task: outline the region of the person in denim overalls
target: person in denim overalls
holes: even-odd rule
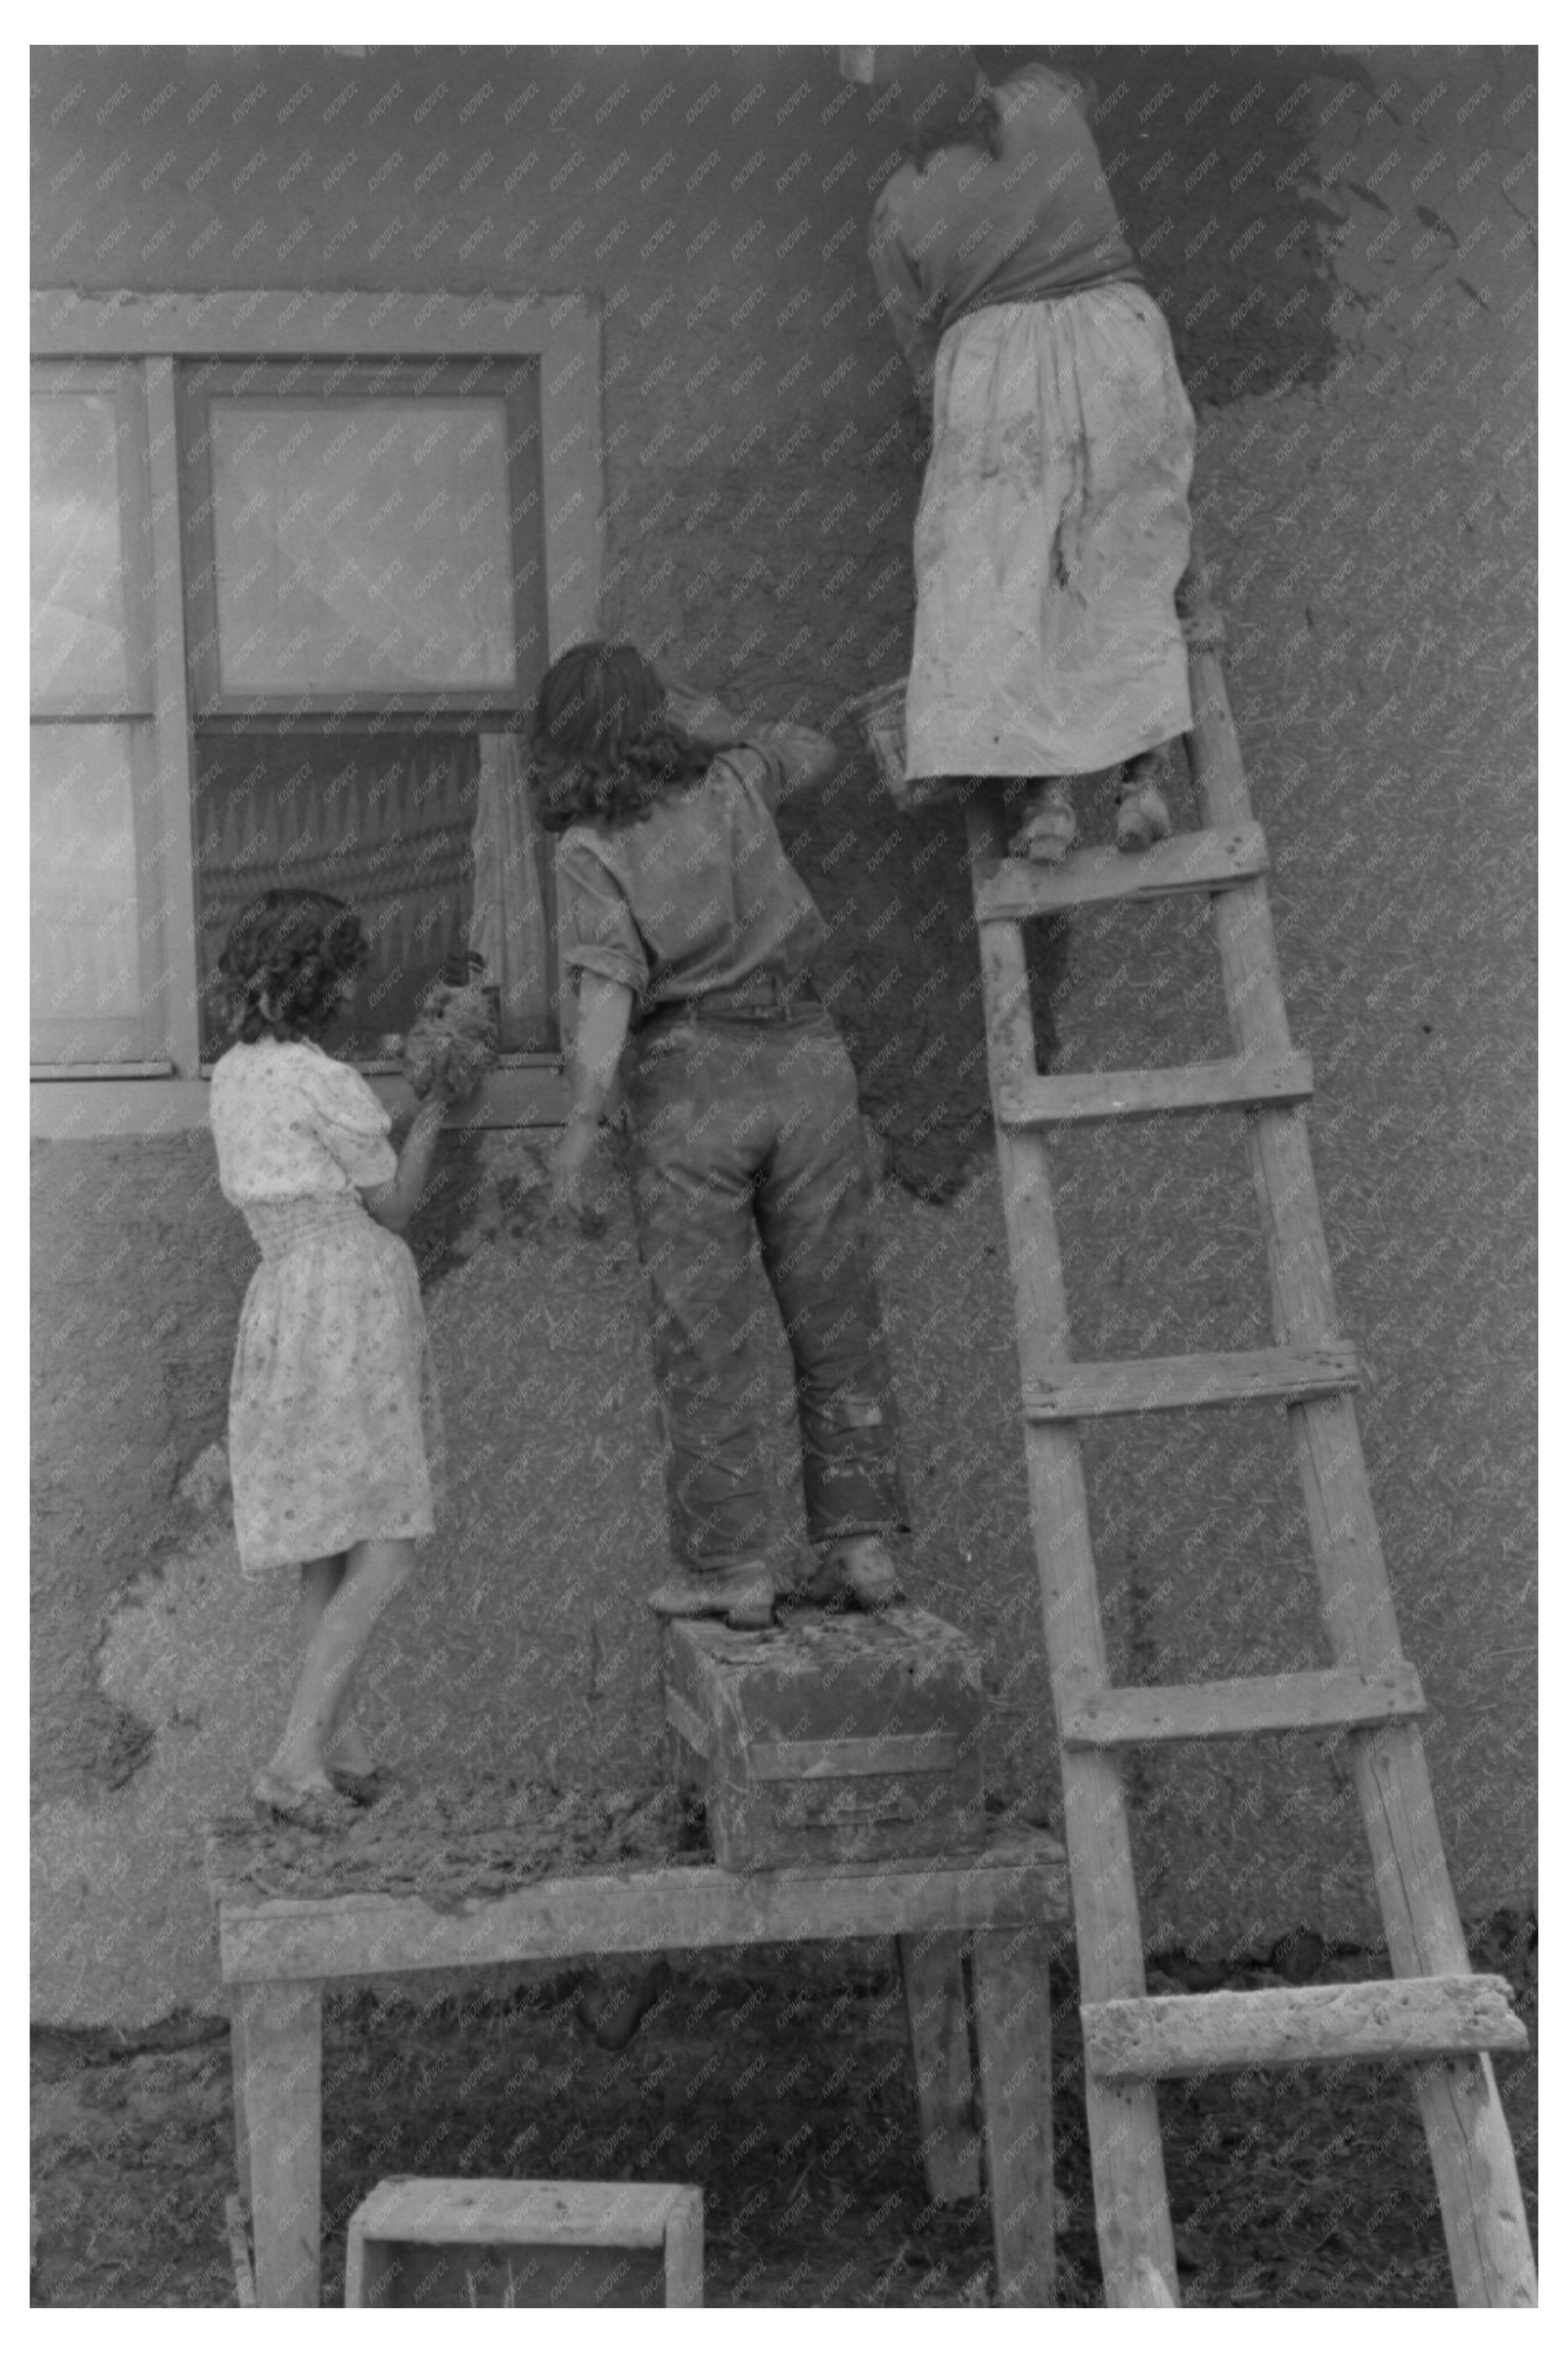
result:
[[[809,968],[825,935],[820,913],[781,845],[772,814],[780,795],[824,782],[839,755],[827,737],[787,724],[740,728],[712,702],[665,683],[634,647],[591,642],[564,654],[548,671],[538,698],[530,783],[542,826],[557,835],[563,967],[576,976],[579,1014],[570,1121],[552,1160],[553,1201],[570,1220],[585,1222],[584,1173],[629,1030],[634,1038],[627,1095],[634,1219],[652,1299],[652,1349],[673,1451],[668,1491],[678,1567],[650,1599],[662,1616],[722,1616],[734,1627],[769,1624],[777,1590],[766,1541],[775,1508],[763,1482],[756,1407],[760,1386],[746,1309],[748,1261],[758,1249],[794,1353],[809,1533],[825,1555],[804,1591],[811,1600],[875,1609],[899,1597],[886,1536],[907,1525],[897,1458],[896,1413],[867,1235],[869,1176],[854,1073],[837,1030],[813,989]]]

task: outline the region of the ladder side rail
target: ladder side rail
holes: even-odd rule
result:
[[[1107,2304],[1115,2307],[1179,2300],[1154,2083],[1086,2081],[1096,2220]],[[1071,1423],[1025,1425],[1024,1439],[1052,1694],[1058,1729],[1085,1694],[1107,1687],[1109,1677],[1080,1451]],[[1120,1764],[1113,1753],[1061,1751],[1066,1832],[1083,1999],[1092,2000],[1140,1996],[1146,1990],[1135,1880]],[[1026,1381],[1070,1356],[1068,1311],[1045,1145],[1039,1134],[997,1130],[996,1145],[1016,1306],[1019,1367]],[[977,923],[993,1102],[1005,1085],[1037,1071],[1036,1048],[1022,934],[1016,922]],[[966,813],[972,868],[1004,852],[996,793],[972,797]]]
[[[1536,2277],[1515,2158],[1489,2056],[1478,2054],[1421,2068],[1415,2084],[1438,2188],[1456,2289],[1460,2305],[1533,2305]],[[1394,1974],[1457,1975],[1469,1967],[1418,1728],[1408,1723],[1346,1735]],[[1348,1398],[1287,1407],[1334,1662],[1374,1674],[1401,1658],[1397,1624],[1352,1403]],[[1276,1338],[1281,1345],[1335,1344],[1340,1335],[1303,1111],[1264,1110],[1247,1123],[1248,1150],[1266,1229]],[[1289,1053],[1291,1045],[1265,883],[1243,882],[1211,902],[1237,1054]],[[1203,819],[1210,828],[1248,822],[1253,813],[1218,653],[1199,642],[1188,656],[1194,723],[1187,746]]]

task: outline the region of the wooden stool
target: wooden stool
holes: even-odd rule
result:
[[[699,2306],[702,2304],[702,2199],[691,2186],[449,2180],[401,2178],[380,2184],[349,2220],[344,2306],[428,2308],[491,2303],[525,2308]]]
[[[916,2078],[925,2180],[933,2200],[952,2203],[979,2194],[981,2137],[986,2151],[999,2295],[1005,2304],[1041,2306],[1053,2301],[1048,1946],[1069,1916],[1064,1855],[1055,1841],[1035,1834],[998,1841],[976,1855],[730,1873],[704,1862],[548,1878],[438,1910],[419,1895],[371,1892],[278,1899],[226,1877],[222,1842],[208,1844],[208,1882],[217,1913],[222,1978],[233,1989],[232,2028],[240,2185],[253,2221],[258,2305],[312,2307],[320,2303],[321,1989],[330,1980],[632,1953],[894,1936],[899,1944]],[[963,1972],[968,1957],[981,2074],[977,2100],[970,2063]]]

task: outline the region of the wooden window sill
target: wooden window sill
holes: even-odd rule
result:
[[[208,1078],[175,1077],[163,1065],[159,1072],[128,1077],[124,1065],[112,1067],[112,1075],[84,1077],[81,1072],[30,1088],[30,1132],[34,1137],[54,1141],[107,1139],[125,1135],[152,1136],[207,1127]],[[560,1056],[510,1057],[481,1083],[477,1102],[449,1117],[447,1126],[456,1130],[552,1127],[565,1124],[571,1088]],[[394,1067],[365,1071],[369,1084],[393,1113],[408,1108],[408,1090]]]

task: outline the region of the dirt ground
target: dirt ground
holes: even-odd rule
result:
[[[624,2052],[605,2053],[575,2019],[576,1977],[416,1998],[344,1990],[324,2004],[323,2304],[341,2305],[346,2220],[376,2182],[395,2174],[689,2181],[702,2188],[710,2306],[980,2306],[995,2301],[987,2206],[933,2207],[921,2176],[914,2091],[896,1961],[889,1946],[784,1947],[677,1959],[672,1985]],[[1313,2070],[1293,2084],[1266,2073],[1162,2089],[1166,2162],[1183,2299],[1189,2306],[1448,2306],[1453,2296],[1425,2143],[1410,2091],[1396,2072]],[[235,2186],[228,2037],[222,2021],[176,2021],[141,2038],[36,2029],[33,2044],[34,2173],[39,2229],[31,2301],[58,2306],[233,2306],[237,2301],[225,2231],[224,2200]],[[1054,2127],[1060,2303],[1094,2306],[1101,2300],[1083,2109],[1076,1969],[1068,1939],[1053,1966]],[[1378,1972],[1376,1956],[1326,1952],[1307,1936],[1215,1974],[1174,1955],[1151,1965],[1152,1989],[1321,1982]],[[1534,2043],[1537,2019],[1534,1924],[1503,1915],[1472,1932],[1474,1965],[1507,1975]],[[1497,2064],[1531,2221],[1535,2224],[1537,2082],[1534,2053]]]

